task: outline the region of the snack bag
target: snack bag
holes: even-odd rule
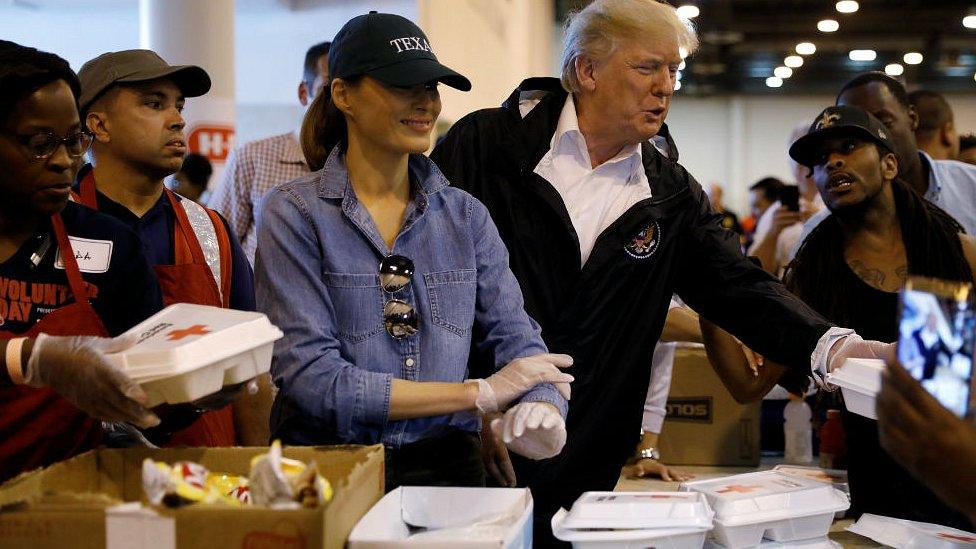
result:
[[[151,504],[172,507],[180,507],[184,505],[196,503],[213,503],[237,506],[250,504],[249,482],[246,477],[210,472],[202,465],[192,462],[184,461],[176,462],[171,466],[162,462],[157,462],[147,458],[143,463],[143,488]]]

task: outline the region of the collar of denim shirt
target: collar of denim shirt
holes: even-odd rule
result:
[[[447,179],[430,159],[424,155],[418,154],[410,154],[408,162],[411,184],[417,191],[418,202],[427,203],[427,197],[438,192],[449,185]],[[330,154],[322,169],[319,184],[319,196],[326,198],[342,199],[352,191],[343,153],[336,146]]]

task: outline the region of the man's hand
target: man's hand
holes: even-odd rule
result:
[[[801,223],[802,221],[801,213],[797,211],[792,211],[783,205],[779,205],[773,215],[772,222],[770,229],[770,234],[778,235],[786,228],[797,223]]]
[[[854,333],[843,337],[834,343],[828,353],[827,364],[828,372],[840,368],[848,358],[879,359],[885,359],[889,354],[894,352],[896,343],[891,344],[870,340],[863,340],[858,334]]]
[[[882,386],[876,402],[880,443],[892,457],[948,504],[967,515],[972,520],[976,522],[976,428],[948,411],[914,379],[895,359],[892,353],[888,358],[888,365],[882,377]]]
[[[647,458],[643,459],[639,459],[635,462],[624,467],[624,474],[629,478],[659,478],[665,481],[672,482],[683,482],[694,478],[694,475],[668,466],[656,460]]]
[[[106,359],[106,354],[122,351],[136,342],[133,338],[105,338],[89,336],[50,336],[42,333],[34,341],[30,356],[24,369],[24,377],[27,384],[34,387],[46,386],[57,392],[77,407],[95,418],[107,421],[125,421],[141,427],[149,427],[159,424],[159,418],[144,407],[148,397],[142,388]]]
[[[535,460],[550,458],[558,454],[565,444],[567,435],[565,427],[565,422],[556,407],[551,404],[542,402],[523,402],[507,410],[503,417],[492,421],[491,428],[495,435],[501,438],[511,451]]]
[[[496,435],[491,426],[491,422],[502,417],[500,413],[488,414],[482,418],[481,440],[482,444],[482,456],[487,472],[502,487],[516,487],[516,475],[506,445],[500,436]]]

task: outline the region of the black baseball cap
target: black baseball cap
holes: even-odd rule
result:
[[[409,87],[437,81],[462,91],[471,90],[471,83],[467,78],[439,63],[426,36],[418,26],[402,16],[372,11],[365,15],[357,16],[345,24],[332,41],[328,56],[329,74],[331,78],[345,78],[362,75],[368,75],[390,85],[401,87]]]
[[[103,54],[85,63],[78,74],[81,84],[81,94],[79,101],[82,113],[86,112],[89,106],[108,89],[114,85],[118,84],[143,82],[165,77],[172,79],[186,97],[195,97],[205,95],[211,87],[211,79],[205,70],[195,65],[170,65],[152,50],[134,49]]]
[[[891,141],[886,128],[878,119],[868,112],[860,108],[852,106],[830,106],[820,113],[811,126],[807,134],[795,141],[789,149],[789,154],[797,163],[811,168],[818,163],[819,149],[823,141],[829,138],[840,136],[850,136],[875,143],[894,153],[894,146]]]

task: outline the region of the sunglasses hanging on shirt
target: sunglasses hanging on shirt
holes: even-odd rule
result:
[[[408,302],[392,297],[384,305],[383,311],[385,328],[389,335],[396,339],[402,339],[413,335],[419,331],[419,318],[414,308]],[[413,262],[409,258],[399,255],[392,255],[384,258],[380,264],[379,269],[380,286],[385,293],[394,294],[402,290],[411,281],[414,270]]]

